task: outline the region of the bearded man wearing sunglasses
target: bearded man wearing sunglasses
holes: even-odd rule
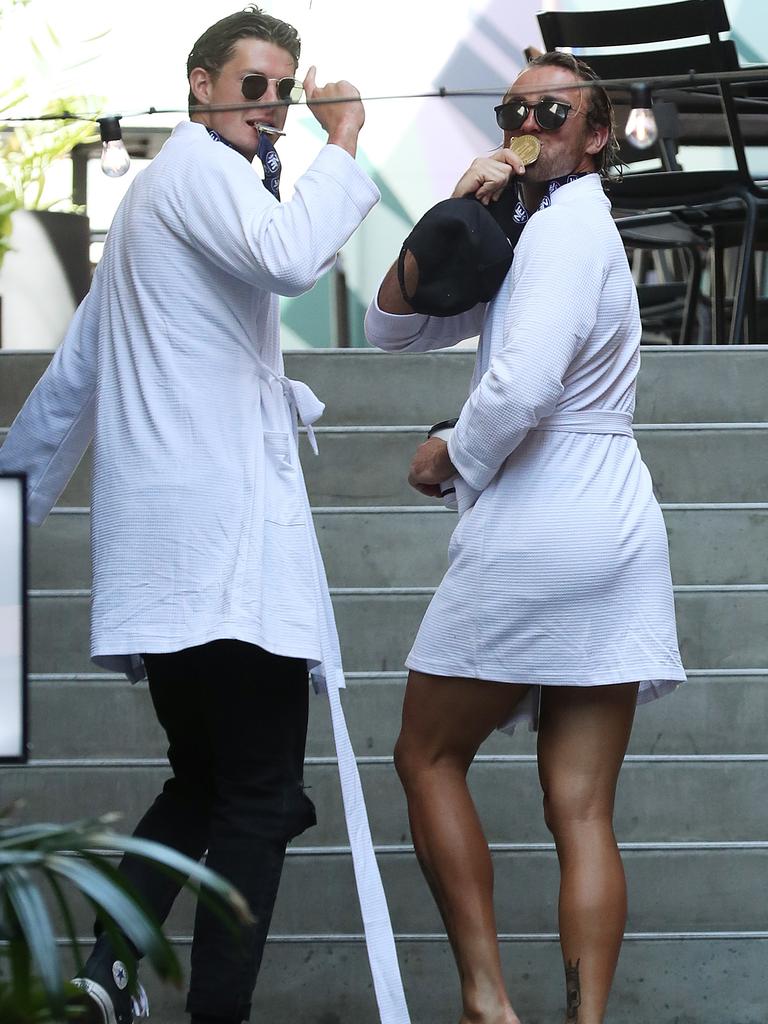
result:
[[[406,792],[415,849],[445,922],[460,973],[465,1024],[520,1024],[504,986],[493,906],[493,872],[489,850],[465,777],[480,744],[495,730],[523,722],[538,730],[537,754],[546,823],[553,835],[561,871],[559,918],[568,1024],[602,1024],[626,919],[626,885],[612,824],[617,778],[628,742],[636,705],[667,693],[685,679],[678,650],[666,533],[658,504],[631,430],[641,331],[635,287],[601,182],[615,152],[610,101],[589,67],[569,55],[552,53],[535,60],[521,73],[496,111],[506,146],[493,157],[475,160],[453,192],[491,205],[515,178],[521,187],[510,205],[523,228],[505,279],[494,297],[446,316],[412,309],[420,290],[419,264],[432,269],[424,237],[388,272],[367,314],[367,338],[382,349],[424,352],[481,335],[470,394],[447,441],[435,436],[417,449],[408,480],[422,493],[437,497],[440,483],[453,478],[461,517],[451,540],[448,569],[426,613],[406,663],[410,669],[395,762]],[[532,135],[541,144],[540,156],[529,167],[505,147],[518,135]],[[499,226],[459,200],[473,229],[485,221],[495,239]],[[532,994],[527,1001],[532,1014],[555,1013],[549,1001]],[[461,281],[450,279],[451,295],[461,293]],[[441,279],[430,282],[433,301]]]
[[[238,935],[201,903],[195,920],[188,1010],[196,1024],[238,1024],[247,1018],[288,842],[315,822],[315,809],[303,789],[309,670],[333,700],[335,730],[343,728],[337,689],[343,685],[338,639],[297,453],[298,423],[310,428],[324,408],[306,385],[286,379],[280,350],[278,297],[305,293],[334,263],[337,253],[379,199],[378,189],[353,159],[365,114],[356,88],[344,81],[318,87],[313,66],[302,83],[310,109],[329,139],[286,203],[278,202],[279,161],[273,143],[283,132],[290,102],[301,88],[295,77],[301,45],[295,28],[251,6],[214,24],[196,41],[188,60],[190,119],[178,125],[158,156],[135,178],[116,214],[93,283],[52,363],[18,416],[2,450],[2,466],[28,472],[31,519],[43,522],[94,436],[92,527],[92,655],[101,667],[147,680],[157,716],[167,735],[173,775],[137,827],[136,835],[165,843],[208,865],[235,884],[249,902],[256,923]],[[76,983],[90,995],[95,1021],[127,1024],[147,1010],[142,994],[104,932]],[[129,856],[121,869],[159,921],[165,921],[180,887],[179,880]],[[342,785],[359,787],[349,802],[363,803],[353,758]],[[121,721],[107,722],[122,750]],[[257,154],[264,164],[264,181],[250,166]],[[361,872],[370,881],[376,862]]]

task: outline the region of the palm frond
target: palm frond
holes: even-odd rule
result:
[[[70,881],[106,915],[116,922],[135,947],[143,952],[161,972],[167,971],[170,947],[155,922],[151,920],[143,908],[126,892],[126,888],[113,880],[103,864],[100,869],[75,857],[51,856],[47,862],[49,868]]]
[[[4,871],[4,887],[8,903],[13,912],[18,925],[19,937],[23,937],[30,956],[53,1010],[60,1013],[63,1008],[63,978],[55,938],[48,913],[39,890],[25,866],[7,867]]]
[[[73,887],[83,895],[130,969],[133,959],[131,946],[142,951],[162,979],[178,983],[181,975],[177,958],[158,923],[108,856],[115,853],[127,853],[149,860],[198,892],[198,897],[205,900],[236,926],[253,920],[247,904],[232,885],[202,865],[169,848],[144,839],[116,834],[107,826],[114,816],[66,824],[15,825],[0,819],[0,941],[0,955],[6,955],[11,967],[11,996],[0,987],[0,1009],[6,996],[18,1005],[33,1006],[35,985],[41,990],[50,1016],[42,1020],[62,1020],[65,990],[58,946],[41,889],[49,887],[63,923],[64,937],[71,943],[79,961],[76,928],[65,888]],[[0,1021],[11,1024],[12,1018],[0,1012]],[[22,1024],[36,1022],[38,1017],[26,1016]]]
[[[92,834],[91,839],[97,848],[108,850],[115,850],[151,860],[155,864],[162,865],[189,879],[194,888],[201,888],[201,891],[208,890],[210,894],[220,899],[237,917],[242,924],[249,924],[254,921],[248,904],[236,888],[230,883],[204,865],[171,848],[147,839],[105,832]]]
[[[82,971],[84,965],[77,936],[77,931],[71,909],[58,880],[53,873],[48,872],[46,878],[62,920],[65,932],[65,936],[68,940],[74,955],[76,970],[78,974]]]

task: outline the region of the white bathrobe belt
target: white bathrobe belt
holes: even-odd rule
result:
[[[322,415],[325,409],[325,405],[304,382],[292,379],[278,373],[269,367],[258,356],[254,356],[257,371],[260,378],[268,383],[279,383],[288,404],[294,414],[294,431],[298,433],[298,423],[306,428],[309,442],[315,454],[319,453],[315,434],[312,426]]]
[[[614,410],[596,409],[594,410],[566,411],[553,413],[539,421],[532,431],[551,431],[573,433],[612,434],[633,437],[632,414]],[[459,516],[470,510],[477,501],[481,492],[474,490],[462,477],[457,477],[455,485]]]
[[[305,383],[280,376],[278,378],[288,403],[295,412],[297,422],[306,428],[308,439],[314,453],[318,455],[318,448],[315,434],[312,424],[323,415],[325,406]]]
[[[537,431],[551,431],[581,433],[610,434],[615,434],[633,437],[632,424],[632,414],[615,410],[595,409],[556,412],[540,420],[533,429]]]
[[[411,1024],[400,973],[391,921],[373,845],[357,762],[348,733],[339,693],[339,681],[332,669],[323,675],[328,698],[342,792],[343,802],[368,956],[381,1024]],[[295,414],[294,429],[298,431],[298,422],[306,428],[309,441],[316,455],[318,450],[312,425],[323,413],[325,406],[307,385],[278,374],[258,360],[259,377],[269,382],[280,381],[286,400]],[[327,614],[333,616],[328,596]]]

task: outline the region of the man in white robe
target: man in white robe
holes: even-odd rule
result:
[[[475,196],[487,205],[504,192],[513,173],[520,175],[518,215],[525,224],[506,278],[493,298],[448,318],[416,313],[407,300],[422,282],[406,257],[402,289],[395,268],[389,271],[367,313],[367,337],[384,350],[424,351],[446,347],[479,333],[478,355],[469,395],[448,440],[433,437],[418,449],[410,468],[410,483],[429,496],[454,477],[461,518],[450,541],[448,569],[426,613],[406,663],[410,671],[395,762],[407,795],[414,846],[445,922],[461,978],[464,1022],[520,1024],[506,991],[494,918],[492,860],[465,776],[481,743],[496,728],[538,719],[537,759],[547,825],[553,835],[561,870],[559,922],[569,1024],[602,1024],[626,919],[626,884],[612,823],[616,784],[637,704],[661,697],[686,679],[678,650],[668,548],[663,519],[631,429],[641,332],[635,287],[600,178],[610,166],[612,125],[610,100],[588,67],[569,54],[549,53],[527,65],[496,110],[505,148],[492,158],[477,159],[459,181],[453,196]],[[505,147],[524,134],[539,141],[541,156],[528,168]]]
[[[279,161],[270,140],[283,130],[299,56],[300,41],[293,27],[250,7],[217,22],[196,42],[188,61],[191,112],[149,167],[139,174],[117,211],[90,293],[79,308],[61,347],[14,423],[0,456],[0,467],[27,472],[31,521],[43,522],[93,437],[92,549],[93,563],[91,654],[98,665],[141,679],[146,672],[158,718],[167,731],[173,776],[137,828],[137,834],[175,846],[231,879],[250,902],[257,923],[248,936],[235,941],[223,924],[200,907],[196,918],[188,1010],[197,1024],[246,1020],[288,841],[315,822],[314,809],[303,788],[309,666],[316,686],[327,690],[342,764],[342,785],[359,881],[367,939],[379,943],[372,967],[383,1020],[406,1021],[407,1016],[356,769],[337,697],[343,682],[338,640],[297,452],[298,422],[310,428],[324,407],[305,385],[285,378],[279,344],[279,295],[298,295],[314,286],[380,196],[353,158],[365,114],[357,90],[346,81],[317,87],[314,66],[303,83],[309,106],[329,140],[284,205],[278,199]],[[102,934],[80,980],[109,1024],[128,1024],[145,1007],[126,988],[124,968]],[[180,886],[128,857],[121,867],[163,921]],[[264,160],[263,183],[249,165],[257,154]],[[262,103],[248,109],[213,109],[246,100]]]

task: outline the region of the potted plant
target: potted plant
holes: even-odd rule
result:
[[[73,204],[71,194],[53,195],[46,188],[52,167],[77,146],[99,138],[94,120],[102,101],[89,96],[62,96],[40,103],[33,95],[41,89],[32,85],[30,75],[20,75],[0,91],[0,116],[8,118],[17,113],[43,115],[41,120],[4,125],[0,131],[0,294],[5,299],[0,320],[0,346],[16,348],[54,348],[60,340],[75,308],[88,289],[90,281],[89,243],[90,235],[87,218]],[[33,39],[28,40],[39,77],[48,80],[47,72],[61,52],[61,43],[49,25],[44,46]],[[30,0],[0,0],[0,25],[12,8],[27,6]],[[84,114],[84,121],[64,116]]]
[[[91,905],[108,932],[114,947],[130,965],[131,961],[123,935],[140,948],[160,978],[179,984],[182,976],[176,955],[163,933],[110,860],[109,854],[128,852],[147,859],[185,880],[185,884],[231,921],[234,929],[253,920],[246,902],[230,884],[204,866],[171,849],[150,841],[114,833],[108,817],[65,825],[52,824],[14,825],[0,814],[0,959],[7,962],[0,974],[0,1020],[5,1024],[37,1024],[75,1019],[82,1014],[83,994],[67,981],[49,907],[56,907],[64,936],[73,949],[76,971],[82,970],[83,961],[78,942],[70,898],[73,889],[79,891]]]

